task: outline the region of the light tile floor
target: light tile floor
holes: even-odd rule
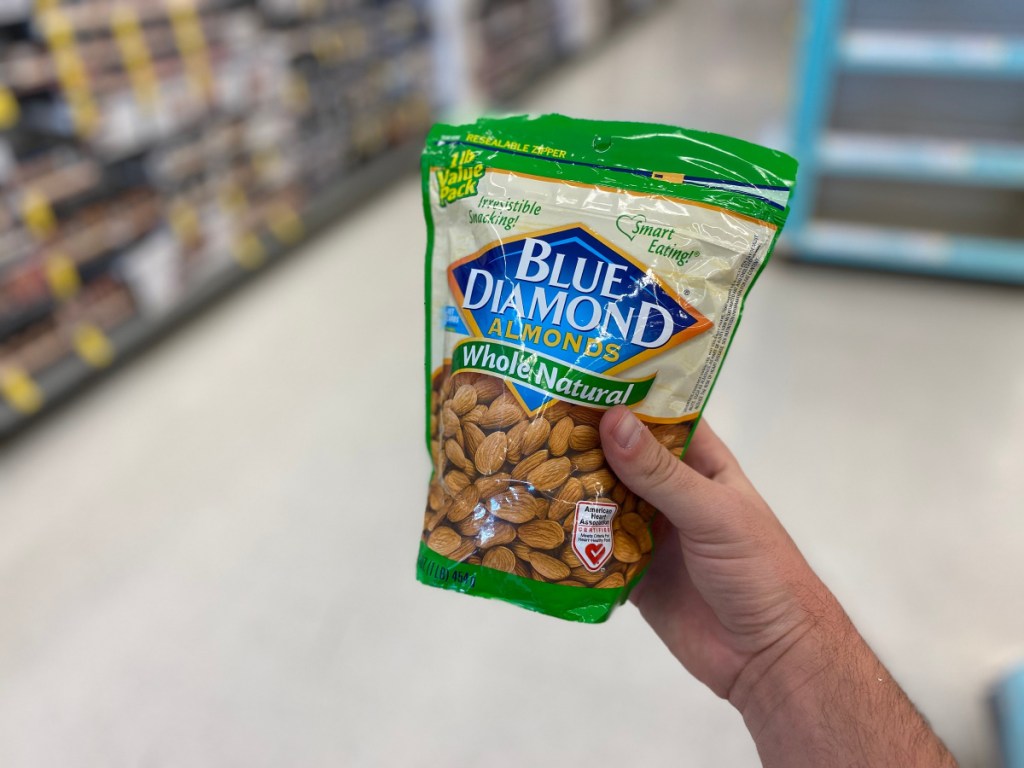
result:
[[[680,670],[629,606],[599,628],[562,623],[498,604],[426,589],[413,581],[413,562],[428,466],[421,441],[421,259],[424,243],[416,180],[410,177],[344,221],[289,262],[194,323],[0,454],[0,764],[6,767],[131,766],[507,766],[542,765],[753,766],[757,757],[738,715]],[[991,766],[996,759],[983,696],[1001,666],[1024,654],[1024,471],[1024,317],[1019,290],[801,267],[778,261],[759,282],[707,414],[874,646],[966,766]],[[679,122],[756,138],[781,119],[792,34],[788,5],[729,2],[680,4],[631,29],[603,51],[529,96],[528,109]]]

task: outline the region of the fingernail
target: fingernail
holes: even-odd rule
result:
[[[612,437],[623,449],[627,450],[634,446],[641,434],[642,426],[637,418],[628,410],[624,412],[619,421],[612,430]]]

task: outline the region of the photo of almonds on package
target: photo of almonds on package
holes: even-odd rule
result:
[[[423,156],[423,190],[428,229],[427,278],[427,441],[433,469],[424,516],[416,578],[429,585],[502,600],[557,617],[590,623],[604,621],[641,577],[652,556],[651,523],[657,511],[619,482],[604,460],[598,428],[603,412],[618,404],[629,406],[664,447],[681,457],[712,388],[742,312],[743,299],[767,262],[786,216],[797,163],[784,154],[728,137],[656,125],[588,121],[552,116],[482,119],[470,126],[435,125]]]

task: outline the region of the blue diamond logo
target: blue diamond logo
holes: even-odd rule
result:
[[[449,280],[458,311],[471,335],[517,345],[525,354],[536,352],[579,370],[600,374],[615,374],[708,330],[713,325],[645,267],[582,225],[535,233],[493,244],[449,267]],[[528,410],[534,411],[550,399],[549,395],[524,385],[510,382]]]

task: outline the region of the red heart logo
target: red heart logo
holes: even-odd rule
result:
[[[591,543],[585,546],[585,553],[592,563],[596,564],[600,562],[606,551],[605,545],[596,543]]]

